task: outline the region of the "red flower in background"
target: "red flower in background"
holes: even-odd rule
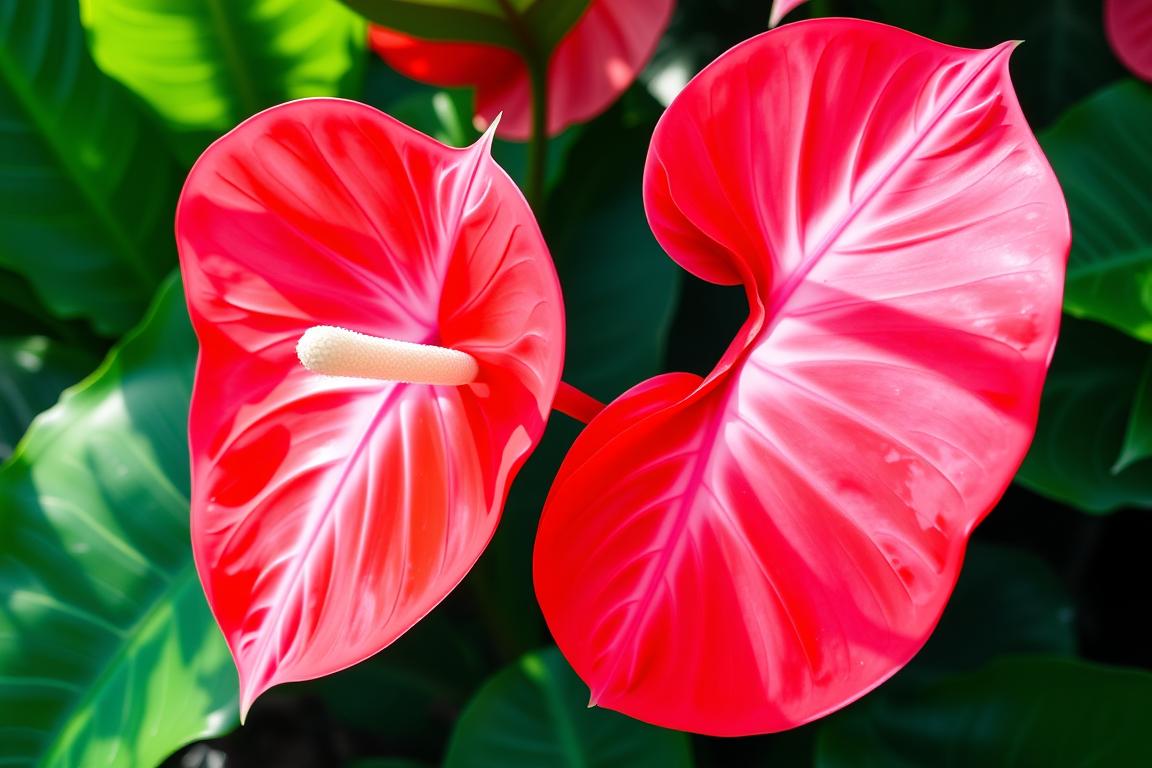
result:
[[[1142,79],[1152,83],[1152,0],[1105,0],[1104,6],[1105,28],[1110,44],[1120,60],[1135,74]]]
[[[583,14],[554,50],[548,66],[548,134],[554,136],[573,123],[588,121],[606,110],[637,76],[651,56],[670,18],[674,0],[592,0]],[[482,44],[425,41],[380,26],[370,28],[370,44],[389,65],[410,78],[441,87],[475,86],[476,122],[483,130],[503,111],[497,133],[502,139],[527,140],[531,132],[531,88],[528,67],[518,54],[510,50]]]
[[[242,711],[269,686],[336,672],[382,649],[432,609],[465,575],[492,535],[512,478],[542,433],[560,376],[564,334],[559,285],[539,229],[520,192],[488,155],[489,135],[468,150],[449,149],[364,105],[322,98],[283,105],[251,118],[212,146],[192,169],[179,204],[177,234],[189,309],[201,346],[190,420],[193,546],[201,583],[240,670]],[[421,383],[352,378],[348,375],[388,377]]]
[[[968,536],[1004,491],[1031,442],[1042,384],[1057,334],[1070,226],[1059,186],[1023,118],[1008,78],[1009,43],[985,52],[954,48],[876,23],[837,19],[793,23],[738,45],[699,74],[665,112],[653,137],[645,174],[645,201],[652,228],[671,257],[702,280],[745,286],[751,316],[708,377],[672,373],[641,384],[608,406],[578,438],[557,476],[542,517],[533,564],[538,597],[554,639],[599,704],[661,726],[720,735],[758,734],[802,724],[854,700],[892,675],[919,650],[938,620],[958,574]]]

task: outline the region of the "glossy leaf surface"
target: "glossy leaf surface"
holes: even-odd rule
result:
[[[1152,0],[1104,0],[1105,27],[1110,44],[1118,57],[1136,75],[1146,81],[1152,82]]]
[[[80,766],[136,767],[155,765],[189,740],[220,734],[235,722],[236,684],[227,649],[200,592],[188,544],[188,476],[184,425],[196,348],[178,287],[170,283],[146,323],[114,352],[99,371],[73,390],[33,425],[14,458],[0,472],[0,690],[0,755],[13,764],[60,768]]]
[[[288,100],[314,96],[352,96],[357,93],[365,46],[365,23],[335,0],[80,0],[95,59],[104,71],[121,81],[158,112],[176,136],[176,147],[189,165],[212,139],[260,110]]]
[[[1041,136],[1041,142],[1065,190],[1073,226],[1073,244],[1068,267],[1065,307],[1071,314],[1104,322],[1152,343],[1152,215],[1152,132],[1152,86],[1129,80],[1107,88],[1074,107],[1055,126]]]
[[[538,596],[553,637],[600,704],[664,726],[725,735],[772,731],[803,723],[855,699],[894,673],[927,639],[955,581],[967,535],[1001,495],[1031,438],[1040,390],[1057,329],[1069,224],[1058,186],[1020,114],[1008,77],[1009,44],[983,52],[946,47],[892,28],[849,20],[818,20],[785,26],[733,48],[697,77],[664,114],[654,136],[645,178],[645,205],[658,240],[681,266],[711,282],[745,284],[752,314],[707,379],[675,373],[640,384],[608,407],[579,437],[557,478],[541,521],[534,566]]]
[[[1037,492],[1092,513],[1110,512],[1126,506],[1152,507],[1152,452],[1138,447],[1149,445],[1151,426],[1143,408],[1134,405],[1146,398],[1143,381],[1152,362],[1152,347],[1099,324],[1065,317],[1052,368],[1044,389],[1037,432],[1032,446],[1016,478],[1019,483]]]
[[[57,343],[41,336],[18,338],[0,338],[0,463],[11,456],[14,447],[36,415],[53,405],[63,389],[77,382],[95,367],[90,356],[77,348]]]
[[[493,677],[479,692],[461,716],[449,744],[444,768],[511,768],[537,766],[580,766],[584,768],[688,768],[693,764],[687,735],[666,731],[631,720],[616,713],[588,707],[588,691],[555,648],[529,654]]]
[[[534,43],[538,52],[552,52],[548,59],[548,134],[555,135],[574,123],[587,121],[603,112],[629,86],[647,62],[669,20],[673,6],[672,0],[593,0],[572,27],[553,47],[542,40]],[[412,78],[438,86],[476,86],[476,121],[486,127],[498,114],[503,113],[498,133],[502,138],[525,140],[531,134],[531,82],[524,55],[513,48],[471,43],[431,42],[385,27],[374,27],[371,32],[371,45],[391,66]]]
[[[1152,743],[1145,737],[1146,715],[1152,705],[1152,676],[1148,672],[1111,668],[1079,661],[1034,657],[999,659],[978,672],[943,683],[914,698],[887,700],[880,696],[828,722],[821,732],[816,763],[817,768],[910,768],[943,763],[954,768],[1007,768],[1011,766],[1134,766],[1152,763]]]
[[[0,233],[0,265],[26,277],[45,304],[60,317],[87,319],[100,332],[115,336],[131,327],[140,317],[157,286],[175,262],[169,229],[177,182],[159,137],[127,94],[97,69],[90,59],[74,3],[39,0],[5,0],[0,5]]]
[[[557,279],[541,235],[519,191],[488,155],[488,138],[466,150],[449,149],[362,104],[324,99],[285,104],[249,120],[207,151],[191,172],[178,212],[177,232],[189,305],[202,349],[190,425],[193,465],[193,544],[202,583],[240,669],[243,709],[275,683],[312,678],[347,667],[382,649],[435,606],[464,576],[493,534],[510,481],[543,430],[560,374],[564,338],[562,308]],[[300,366],[294,345],[312,325],[333,325],[375,336],[448,347],[470,353],[481,366],[477,381],[462,388],[321,377]]]

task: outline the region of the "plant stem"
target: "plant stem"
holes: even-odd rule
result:
[[[538,217],[542,215],[547,174],[548,146],[548,97],[547,62],[541,62],[538,57],[535,61],[528,61],[531,81],[532,109],[532,120],[527,169],[526,194],[527,200]]]

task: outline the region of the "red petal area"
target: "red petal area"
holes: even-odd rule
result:
[[[1106,33],[1113,50],[1124,64],[1141,79],[1152,82],[1152,0],[1105,0],[1104,12]]]
[[[487,139],[467,150],[449,149],[362,104],[324,99],[291,103],[259,114],[213,145],[192,170],[179,205],[177,231],[188,302],[202,347],[190,419],[193,485],[192,532],[196,562],[208,599],[240,669],[243,709],[272,684],[322,676],[358,662],[389,644],[436,605],[465,575],[491,537],[512,477],[541,434],[562,369],[563,317],[557,278],[533,216],[518,190],[488,156]],[[410,385],[321,377],[300,366],[294,346],[308,326],[335,325],[377,336],[442,345],[471,353],[479,361],[480,377],[466,388]]]
[[[578,439],[547,500],[535,551],[536,591],[554,637],[599,704],[659,725],[718,735],[770,732],[798,725],[852,701],[890,676],[919,649],[936,623],[958,574],[966,538],[1007,486],[1031,439],[1043,377],[1055,342],[1069,235],[1067,213],[1056,181],[1025,123],[1008,80],[1008,46],[982,52],[947,47],[883,25],[840,19],[790,24],[730,50],[695,79],[669,108],[655,132],[646,173],[646,205],[655,233],[676,261],[707,280],[745,283],[752,315],[718,367],[697,387],[678,377],[654,380],[610,404]]]
[[[556,135],[570,125],[592,119],[607,109],[636,78],[651,56],[671,16],[674,0],[592,0],[584,14],[555,49],[548,71],[549,95],[548,134]],[[528,72],[518,55],[500,47],[460,43],[443,43],[413,38],[391,30],[375,27],[370,32],[370,44],[389,65],[413,79],[442,87],[475,86],[477,122],[484,128],[503,112],[497,135],[506,139],[527,140],[531,132],[531,96]]]

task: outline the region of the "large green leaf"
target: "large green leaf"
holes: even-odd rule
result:
[[[1138,444],[1140,437],[1126,436],[1133,421],[1134,406],[1146,366],[1152,363],[1152,347],[1098,324],[1065,316],[1053,363],[1045,385],[1037,430],[1030,450],[1015,479],[1023,485],[1035,491],[1090,512],[1107,512],[1125,506],[1152,507],[1152,456],[1124,454],[1124,444]]]
[[[157,286],[176,261],[170,228],[178,181],[157,133],[124,89],[101,74],[89,58],[75,3],[68,0],[0,0],[0,233],[0,265],[26,277],[50,310],[63,317],[83,317],[107,334],[119,334],[138,320]]]
[[[1152,709],[1152,675],[1146,672],[1105,667],[1072,660],[1022,657],[998,660],[978,672],[948,681],[920,695],[901,697],[873,696],[827,722],[820,735],[817,768],[908,768],[931,766],[986,768],[1142,766],[1152,765],[1152,739],[1148,739],[1148,716]]]
[[[0,677],[0,752],[7,764],[66,768],[82,766],[149,767],[192,738],[217,734],[236,719],[237,682],[228,651],[207,608],[193,567],[188,537],[186,418],[196,347],[178,284],[169,282],[149,319],[87,381],[66,393],[59,404],[38,419],[0,474]]]
[[[1071,314],[1104,322],[1147,341],[1152,341],[1152,130],[1152,86],[1131,79],[1108,88],[1076,106],[1040,138],[1042,145],[1060,180],[1071,212],[1073,243],[1068,268],[1065,307]]]
[[[591,0],[343,0],[347,4],[371,21],[414,36],[428,39],[489,44],[517,50],[528,56],[547,56],[582,14]]]
[[[43,336],[0,338],[0,461],[7,460],[16,444],[35,416],[55,403],[62,390],[78,381],[93,369],[95,363],[88,354],[80,349],[57,343]]]
[[[460,718],[448,748],[444,766],[450,768],[685,768],[693,764],[687,735],[650,726],[614,712],[588,706],[589,692],[555,648],[527,655],[492,678],[477,695]]]
[[[357,96],[366,40],[363,21],[333,0],[81,0],[84,22],[89,31],[94,55],[102,69],[128,86],[159,113],[175,133],[178,151],[187,162],[193,160],[212,138],[260,110],[288,100],[312,96]]]

